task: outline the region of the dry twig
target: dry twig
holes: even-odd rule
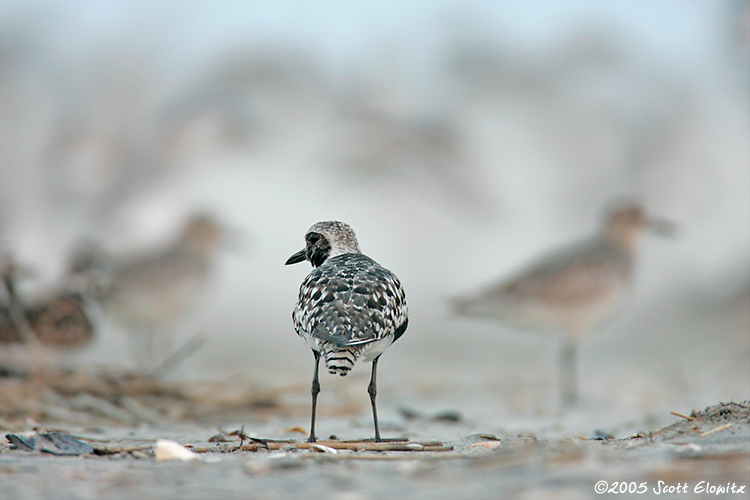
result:
[[[674,411],[671,411],[671,414],[685,419],[689,421],[691,421],[695,420],[695,417],[687,416]]]
[[[714,433],[722,431],[732,427],[732,422],[728,423],[701,433],[699,435],[700,437],[704,437]]]
[[[376,442],[364,441],[321,441],[316,443],[283,441],[267,441],[265,446],[253,443],[249,443],[241,448],[244,451],[256,451],[262,447],[271,450],[277,450],[286,445],[292,445],[299,449],[313,449],[316,445],[320,445],[337,450],[364,451],[392,451],[415,452],[425,452],[432,451],[439,452],[452,450],[453,446],[445,446],[441,443],[437,442],[428,442],[422,443],[402,441],[396,442]]]

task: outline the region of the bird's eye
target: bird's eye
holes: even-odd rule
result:
[[[310,233],[308,236],[308,240],[310,243],[314,243],[318,241],[320,239],[320,235],[316,233]]]

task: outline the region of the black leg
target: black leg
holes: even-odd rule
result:
[[[315,361],[314,375],[313,377],[311,390],[312,398],[311,425],[310,435],[307,441],[310,442],[316,442],[315,429],[316,413],[317,397],[320,391],[320,385],[318,375],[319,363],[321,355],[318,351],[313,350]]]
[[[377,393],[376,380],[376,375],[377,365],[380,355],[373,360],[372,365],[372,370],[371,379],[368,388],[368,392],[370,396],[372,406],[374,423],[375,429],[375,442],[383,442],[380,435],[376,405],[376,397]]]

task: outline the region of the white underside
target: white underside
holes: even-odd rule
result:
[[[361,356],[362,362],[369,362],[373,361],[376,357],[383,353],[393,342],[393,335],[389,335],[384,338],[380,340],[367,344],[365,349]]]
[[[360,359],[364,362],[370,362],[385,351],[393,342],[393,335],[389,335],[382,339],[371,342],[365,345],[363,352],[360,355],[358,359]],[[302,337],[310,348],[318,352],[322,352],[321,345],[324,341],[307,334],[303,333]]]

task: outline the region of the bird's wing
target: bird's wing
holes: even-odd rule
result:
[[[301,291],[301,300],[311,302],[312,307],[303,307],[311,312],[310,323],[312,336],[335,344],[340,347],[361,345],[380,340],[391,334],[395,334],[397,329],[405,320],[405,298],[398,282],[394,275],[364,256],[356,256],[361,261],[335,271],[321,269],[321,273],[312,280],[306,280],[307,290]]]
[[[346,347],[364,344],[375,341],[382,337],[382,315],[379,309],[374,309],[367,305],[377,303],[371,299],[373,295],[354,292],[353,287],[349,287],[344,291],[336,293],[334,299],[320,305],[314,318],[315,326],[312,334],[316,337],[333,343],[340,347]],[[340,283],[337,288],[341,289],[346,287]],[[333,280],[333,285],[337,287],[336,280]]]
[[[626,257],[613,250],[596,245],[587,245],[571,248],[569,252],[549,259],[543,259],[515,278],[497,288],[495,292],[500,294],[511,293],[517,296],[531,296],[539,300],[574,301],[596,296],[608,288],[613,280],[621,280],[627,272],[629,262]]]

